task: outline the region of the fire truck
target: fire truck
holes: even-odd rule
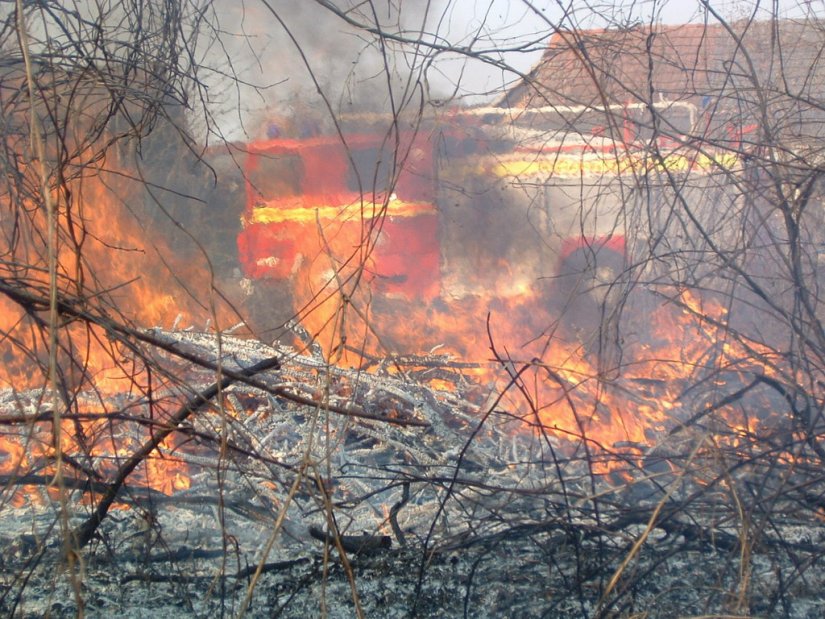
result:
[[[530,295],[561,305],[581,294],[598,304],[626,266],[629,248],[626,237],[627,205],[641,169],[650,173],[649,138],[641,121],[645,106],[630,105],[608,110],[579,107],[527,110],[488,108],[453,111],[408,123],[376,116],[358,116],[342,119],[334,131],[278,135],[250,143],[246,160],[246,202],[237,246],[243,273],[254,286],[269,286],[281,300],[291,295],[290,310],[325,291],[369,290],[370,298],[426,303],[477,295],[511,298]],[[660,152],[671,153],[655,164],[676,173],[711,165],[659,138]],[[697,120],[691,104],[660,102],[671,126],[691,127]]]

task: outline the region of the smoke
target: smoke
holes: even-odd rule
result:
[[[242,3],[221,7],[216,17],[224,32],[220,46],[213,46],[207,60],[212,72],[208,80],[213,96],[212,105],[225,135],[238,139],[257,137],[274,118],[289,125],[299,116],[304,124],[327,122],[330,113],[396,113],[405,108],[417,108],[428,96],[427,72],[432,62],[432,48],[406,42],[420,39],[433,41],[450,0],[425,3],[357,2],[349,0],[335,3],[325,1],[267,0],[259,3]]]

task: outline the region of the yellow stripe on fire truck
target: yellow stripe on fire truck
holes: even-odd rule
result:
[[[343,221],[369,219],[381,216],[406,218],[436,213],[433,204],[408,202],[391,198],[384,209],[384,204],[367,201],[359,201],[344,205],[308,205],[304,203],[278,201],[264,202],[259,206],[255,206],[251,215],[244,218],[247,225],[252,224],[267,224],[287,222],[296,223],[310,223],[319,220],[323,221],[336,220]]]
[[[664,156],[661,160],[639,153],[608,153],[580,153],[575,155],[561,154],[538,154],[529,159],[524,156],[499,158],[492,165],[492,173],[499,177],[515,177],[520,178],[533,176],[574,178],[579,176],[638,174],[646,172],[660,172],[681,173],[692,172],[706,174],[723,169],[732,171],[739,163],[739,157],[734,153],[720,153],[712,156],[702,153],[672,153]]]

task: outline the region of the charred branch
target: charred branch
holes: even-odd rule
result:
[[[85,546],[91,539],[114,501],[120,489],[134,469],[160,445],[167,436],[176,431],[178,425],[183,422],[192,414],[202,407],[206,405],[219,393],[227,388],[234,382],[233,378],[227,377],[184,403],[170,419],[169,424],[164,428],[155,430],[153,438],[145,443],[140,449],[136,450],[120,468],[106,491],[100,499],[91,517],[72,533],[80,547]],[[279,367],[280,363],[276,357],[261,362],[244,370],[243,374],[250,376]]]

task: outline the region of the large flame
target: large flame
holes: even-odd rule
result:
[[[499,297],[495,294],[428,300],[390,299],[360,291],[344,293],[340,285],[348,279],[329,271],[314,277],[310,271],[298,287],[298,305],[307,308],[304,322],[330,357],[339,362],[368,367],[367,359],[393,354],[425,353],[432,350],[479,367],[463,370],[470,379],[486,387],[491,394],[506,393],[497,407],[524,418],[526,430],[550,433],[573,444],[584,440],[597,448],[611,450],[618,446],[642,447],[651,446],[682,421],[685,411],[678,411],[683,389],[713,374],[740,376],[771,373],[772,351],[763,345],[729,336],[726,308],[711,299],[703,299],[688,290],[671,291],[670,296],[661,295],[645,318],[643,335],[623,344],[611,356],[593,346],[601,325],[586,333],[564,330],[564,320],[531,291]],[[717,415],[726,420],[726,440],[736,443],[739,437],[752,436],[760,429],[757,417],[743,418],[734,407],[725,407]],[[608,460],[594,469],[606,471],[617,464]],[[655,385],[652,391],[643,385]]]
[[[61,296],[77,300],[96,314],[138,328],[179,325],[226,326],[231,317],[227,309],[211,300],[213,287],[204,264],[182,262],[155,231],[147,230],[128,202],[141,199],[136,183],[123,181],[123,175],[99,173],[75,180],[67,190],[53,196],[58,216],[57,289]],[[161,373],[152,373],[140,355],[109,336],[103,327],[60,316],[57,327],[57,381],[61,406],[62,453],[73,462],[93,467],[102,480],[115,471],[126,455],[151,436],[151,424],[126,424],[122,417],[152,419],[159,424],[179,404],[178,398],[164,396],[166,380]],[[50,407],[48,372],[48,314],[19,305],[3,295],[0,300],[0,352],[4,361],[0,369],[0,387],[21,394],[19,411],[31,420]],[[49,288],[48,264],[44,244],[48,220],[43,209],[17,204],[17,212],[26,214],[2,229],[7,238],[16,238],[14,259],[3,263],[3,278],[24,282],[36,293],[47,297]],[[9,423],[0,437],[0,475],[53,474],[56,453],[52,421],[39,420],[24,424]],[[173,456],[151,458],[133,478],[163,492],[187,486],[186,467]],[[20,488],[11,494],[15,503],[36,495]],[[131,402],[125,409],[110,402]]]

